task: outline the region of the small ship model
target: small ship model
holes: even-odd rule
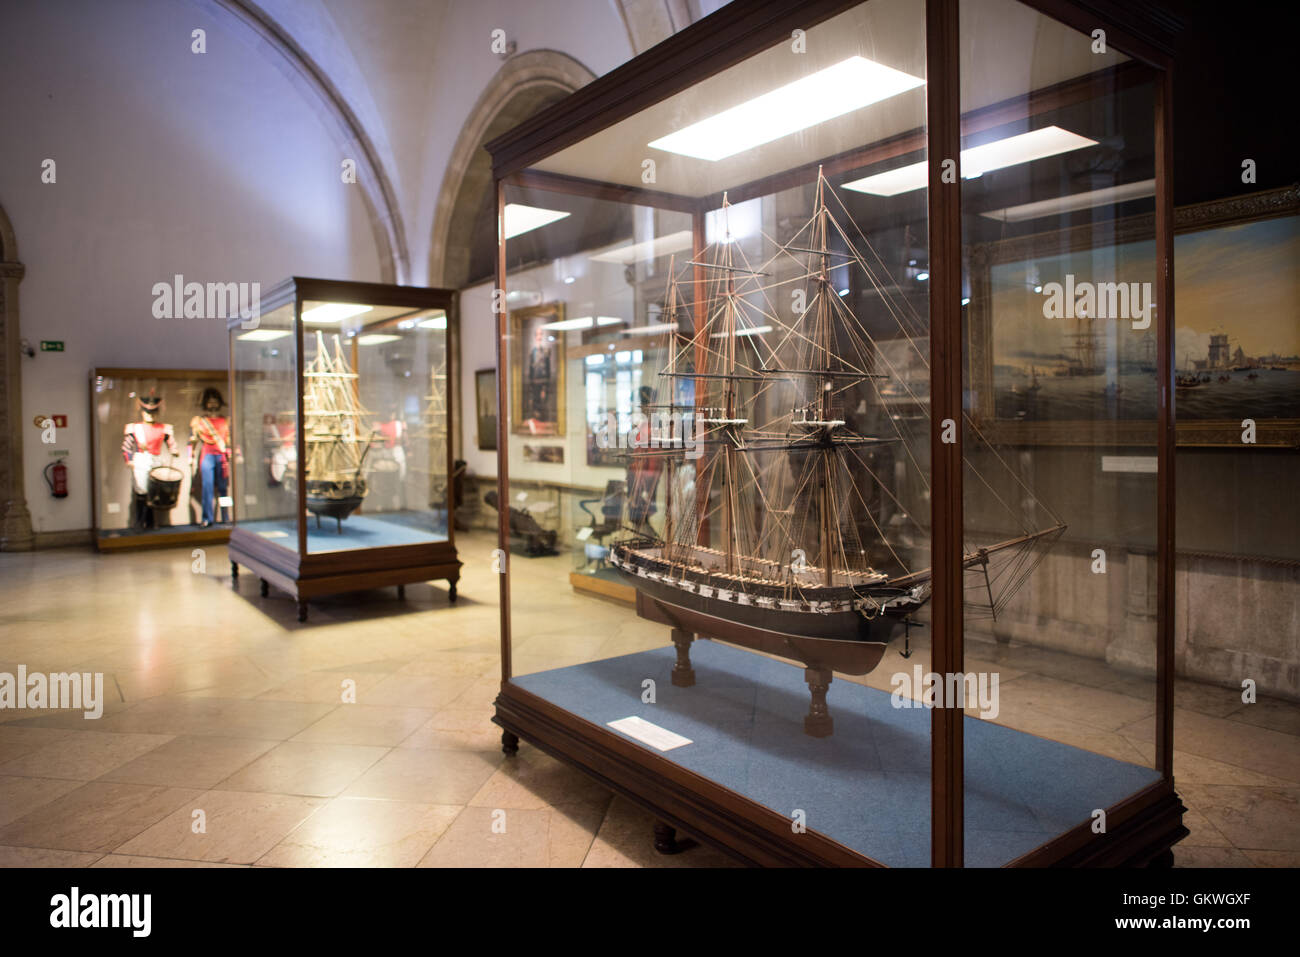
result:
[[[364,470],[366,458],[377,433],[364,424],[372,416],[360,403],[356,375],[346,360],[339,335],[333,336],[332,354],[322,333],[316,331],[316,355],[305,368],[303,402],[304,414],[306,509],[317,517],[318,528],[322,516],[335,518],[338,532],[342,533],[342,521],[358,508],[369,492]]]

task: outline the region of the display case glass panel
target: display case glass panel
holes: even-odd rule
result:
[[[879,143],[895,141],[912,162],[925,160],[925,8],[897,0],[874,0],[808,28],[805,54],[782,42],[536,164],[504,187],[505,262],[548,264],[507,270],[506,295],[559,301],[584,324],[552,329],[567,358],[565,455],[576,463],[550,467],[528,461],[527,423],[511,422],[505,463],[510,493],[520,478],[583,485],[560,525],[560,559],[511,557],[509,578],[510,684],[731,791],[788,833],[792,822],[867,859],[897,866],[930,862],[928,714],[893,707],[890,675],[928,659],[916,638],[927,623],[929,547],[927,188],[881,199],[852,187],[870,169]],[[624,590],[628,605],[553,588],[560,562]],[[627,188],[584,195],[575,178]],[[512,236],[521,209],[543,224]],[[528,388],[526,378],[511,374],[509,389]],[[750,117],[729,125],[727,109]],[[508,336],[528,332],[511,318]],[[591,292],[565,292],[586,279]]]
[[[157,370],[100,368],[92,370],[90,383],[94,481],[94,510],[97,545],[106,549],[173,543],[207,535],[225,535],[231,516],[228,384],[226,373],[220,370]]]
[[[962,110],[969,131],[963,141],[962,223],[966,250],[965,305],[964,542],[971,559],[964,597],[964,672],[975,677],[965,736],[965,861],[968,866],[1002,866],[1076,826],[1087,825],[1161,778],[1155,767],[1157,467],[1157,358],[1155,210],[1155,72],[1112,48],[1099,52],[1094,38],[1011,0],[961,0]],[[1030,97],[1038,106],[1029,116],[998,117],[995,103]],[[988,799],[998,782],[1010,782],[1017,800],[1009,806]],[[1007,35],[1031,38],[1009,47]]]
[[[289,302],[262,315],[255,329],[233,329],[231,379],[234,398],[236,452],[234,464],[238,524],[272,544],[294,551],[298,548],[297,453],[297,363],[293,302]]]

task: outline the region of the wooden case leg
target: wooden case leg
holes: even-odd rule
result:
[[[683,848],[677,842],[675,828],[657,820],[653,825],[654,843],[655,850],[662,854],[668,855],[679,853]]]
[[[267,597],[269,594],[269,582],[263,578],[260,581],[260,593],[262,597]]]
[[[239,567],[237,563],[231,560],[231,574],[232,580],[237,581],[239,574]]]
[[[307,621],[308,613],[308,603],[304,600],[299,600],[297,603],[297,620],[301,623]]]
[[[810,711],[805,717],[804,723],[805,733],[815,737],[827,737],[833,733],[833,720],[829,712],[826,698],[833,676],[831,669],[808,667],[805,670],[805,679],[810,689],[811,695]]]
[[[687,687],[694,686],[696,681],[695,673],[690,660],[690,647],[694,639],[694,635],[679,629],[672,629],[672,639],[676,649],[676,661],[671,672],[671,683],[678,687]]]
[[[513,756],[517,754],[519,749],[519,737],[510,731],[503,731],[501,737],[503,753],[509,756]]]

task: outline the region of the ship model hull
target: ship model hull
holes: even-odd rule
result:
[[[690,635],[716,638],[754,650],[800,660],[809,668],[852,675],[865,675],[877,666],[889,642],[908,628],[907,616],[924,603],[912,592],[882,583],[803,587],[804,597],[789,598],[789,589],[769,580],[728,575],[708,567],[721,553],[702,547],[691,549],[686,562],[666,560],[661,543],[623,543],[613,546],[608,561],[638,589],[638,614]],[[808,577],[816,576],[817,569],[807,569]]]
[[[339,521],[348,517],[360,506],[366,497],[367,489],[363,481],[358,489],[357,483],[347,483],[347,488],[343,487],[337,482],[326,480],[307,480],[306,505],[307,510],[318,517],[333,518]]]

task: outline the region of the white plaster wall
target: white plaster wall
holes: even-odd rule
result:
[[[438,39],[438,56],[434,64],[433,94],[429,104],[425,163],[412,213],[410,236],[413,282],[426,282],[433,220],[446,166],[455,142],[476,101],[504,62],[491,51],[491,31],[502,28],[517,45],[517,52],[552,49],[571,56],[599,77],[634,56],[625,26],[612,0],[537,0],[523,4],[517,0],[452,0]]]
[[[99,0],[49,0],[41,3],[4,3],[0,21],[0,200],[13,224],[26,275],[19,288],[22,333],[34,346],[44,339],[64,339],[68,351],[23,361],[24,448],[27,496],[35,532],[86,528],[91,524],[87,374],[93,366],[227,368],[226,333],[219,320],[159,320],[152,317],[152,285],[181,272],[187,280],[261,282],[264,288],[291,274],[378,281],[379,259],[360,191],[341,182],[339,149],[315,111],[235,19],[171,0],[106,3]],[[41,477],[50,452],[29,422],[38,413],[68,413],[71,423],[54,448],[69,450],[70,495],[52,500]],[[57,162],[57,183],[41,184],[41,161],[48,157]],[[191,30],[207,30],[207,53],[191,53]]]

